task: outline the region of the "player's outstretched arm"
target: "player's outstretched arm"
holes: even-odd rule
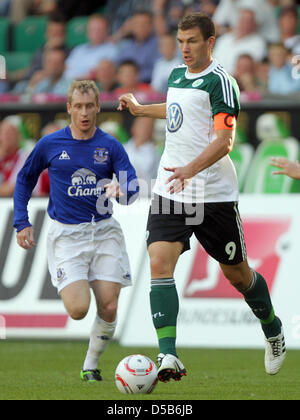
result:
[[[30,227],[27,227],[17,233],[17,241],[18,245],[24,249],[28,250],[35,246],[35,245],[33,229],[30,225]]]
[[[293,162],[285,158],[279,157],[272,157],[271,160],[270,164],[275,167],[281,168],[283,170],[278,170],[273,172],[273,174],[278,175],[286,175],[294,179],[299,179],[300,181],[300,164],[297,160],[297,162]]]
[[[139,117],[145,117],[161,119],[166,119],[166,103],[156,104],[143,105],[139,103],[136,99],[132,93],[126,93],[128,94],[121,95],[119,99],[119,105],[117,110],[122,111],[128,109],[130,113],[134,116]]]

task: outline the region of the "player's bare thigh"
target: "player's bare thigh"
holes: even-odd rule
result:
[[[175,269],[179,256],[181,255],[184,245],[182,242],[172,242],[159,241],[149,244],[148,251],[150,259],[151,277],[154,278],[173,278]]]
[[[91,298],[90,292],[90,288],[88,280],[80,280],[70,284],[65,287],[60,291],[60,295],[63,301],[65,307],[67,311],[71,318],[75,320],[79,320],[83,319],[86,315],[89,309]]]
[[[100,280],[95,280],[89,283],[94,293],[96,300],[98,314],[100,318],[107,322],[114,322],[116,318],[117,313],[118,301],[120,293],[121,288],[121,284],[116,282]]]

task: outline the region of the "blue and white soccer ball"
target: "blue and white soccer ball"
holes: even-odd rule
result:
[[[116,369],[115,374],[115,382],[117,387],[120,392],[126,394],[151,393],[157,385],[157,368],[152,360],[144,355],[137,354],[128,356],[121,360]]]

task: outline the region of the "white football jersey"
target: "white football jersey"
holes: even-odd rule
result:
[[[238,183],[235,168],[229,156],[227,155],[211,166],[197,174],[180,193],[170,194],[167,190],[170,185],[166,185],[166,180],[173,174],[163,168],[170,167],[183,167],[199,156],[206,147],[216,139],[213,116],[219,113],[224,112],[237,117],[239,112],[239,90],[235,80],[214,60],[210,66],[202,72],[197,74],[189,72],[187,66],[182,65],[174,69],[169,78],[167,100],[167,116],[165,149],[163,153],[158,171],[158,175],[153,192],[164,197],[177,201],[189,203],[238,201]]]

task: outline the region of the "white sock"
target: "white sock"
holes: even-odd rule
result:
[[[100,355],[104,352],[113,336],[115,331],[117,321],[110,323],[103,320],[97,315],[93,325],[90,337],[89,347],[87,353],[85,361],[83,366],[83,370],[92,370],[97,369]]]

